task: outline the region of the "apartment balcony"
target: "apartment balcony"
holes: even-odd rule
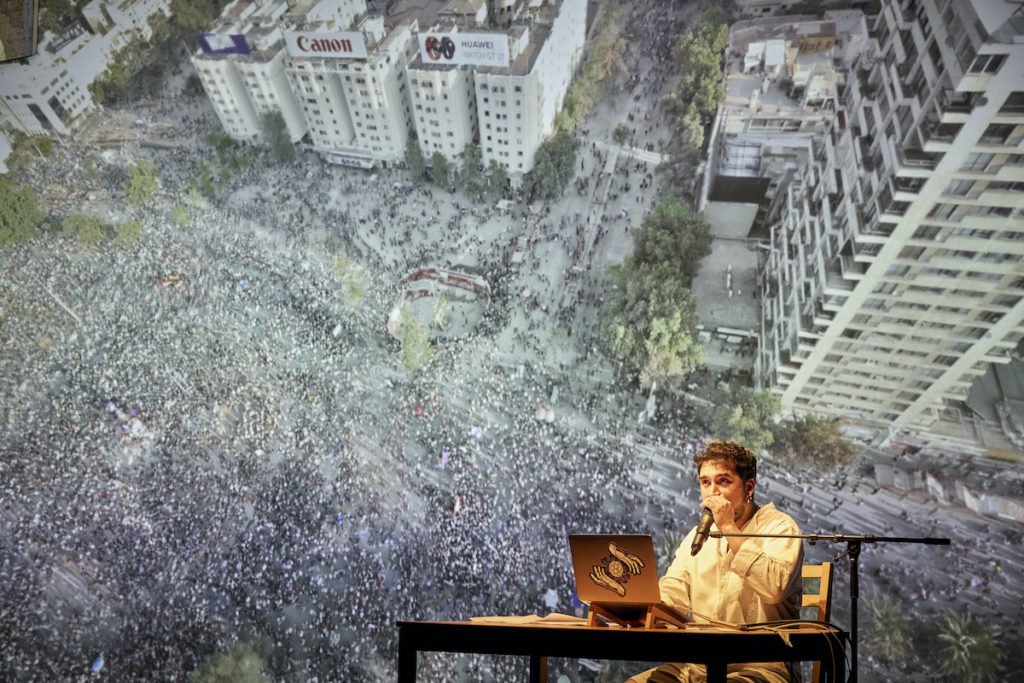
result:
[[[942,157],[942,153],[930,152],[919,149],[914,149],[902,148],[896,147],[896,153],[897,159],[901,171],[906,171],[911,175],[916,175],[925,176],[935,169]]]

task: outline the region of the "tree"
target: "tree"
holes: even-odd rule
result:
[[[151,200],[159,187],[159,181],[155,166],[151,160],[141,159],[128,168],[129,177],[125,189],[128,201],[137,206],[142,206]]]
[[[808,414],[780,422],[775,429],[775,442],[771,450],[782,462],[791,464],[810,465],[821,471],[833,470],[848,465],[860,451],[856,446],[843,438],[838,418],[825,418]]]
[[[639,264],[630,256],[622,264],[609,269],[615,284],[604,313],[604,338],[611,354],[626,363],[639,378],[642,386],[650,386],[652,382],[682,378],[698,367],[703,360],[703,352],[697,340],[695,303],[687,283],[670,266]]]
[[[898,666],[905,664],[911,652],[911,624],[906,610],[891,600],[881,596],[868,602],[870,618],[865,640],[866,650],[882,661]]]
[[[987,683],[991,681],[1004,680],[1000,675],[1002,655],[993,627],[984,621],[977,619],[968,613],[958,613],[950,611],[946,613],[940,623],[938,638],[940,645],[938,673],[946,680],[961,683]]]
[[[426,178],[426,162],[415,135],[410,134],[407,140],[405,156],[406,165],[414,182],[420,182]]]
[[[668,263],[682,275],[688,284],[692,280],[699,268],[701,260],[710,253],[712,240],[708,221],[703,214],[695,211],[680,200],[672,198],[659,202],[645,218],[643,224],[636,234],[634,256],[639,263]]]
[[[170,6],[172,19],[182,28],[190,32],[194,32],[205,29],[218,15],[221,8],[219,2],[212,2],[208,0],[171,0]]]
[[[44,215],[39,206],[35,191],[29,188],[15,188],[8,179],[0,178],[0,207],[4,207],[0,212],[0,247],[4,247],[22,242],[28,239],[43,221]]]
[[[137,241],[141,233],[142,225],[140,221],[136,219],[129,220],[114,226],[115,236],[112,242],[113,244],[124,245]]]
[[[96,217],[80,213],[67,215],[60,224],[65,235],[76,237],[80,244],[95,246],[106,236],[107,226],[102,220]]]
[[[616,144],[622,145],[628,140],[631,132],[630,127],[625,123],[619,123],[613,131],[613,139]]]
[[[492,159],[487,168],[487,187],[489,192],[494,196],[502,196],[507,191],[510,181],[506,165],[503,163]]]
[[[447,159],[440,151],[435,151],[431,156],[431,175],[434,183],[444,188],[450,187],[452,180],[452,170],[450,162]]]
[[[252,645],[237,643],[225,652],[208,658],[191,676],[193,683],[264,683],[270,680],[263,672],[263,661],[260,655]]]
[[[88,88],[94,99],[102,103],[109,103],[115,100],[126,88],[131,78],[131,73],[122,61],[111,61],[103,73],[89,84]]]
[[[686,112],[680,119],[680,128],[678,132],[680,142],[683,152],[688,155],[695,156],[701,151],[704,140],[704,126],[696,106],[692,102],[687,108]]]
[[[295,161],[296,157],[295,148],[291,141],[287,125],[281,113],[276,111],[266,113],[261,116],[260,122],[264,140],[268,147],[274,160],[282,164],[289,164]]]
[[[558,130],[554,135],[539,146],[535,155],[533,168],[527,176],[527,195],[531,200],[538,199],[551,200],[560,196],[573,178],[576,168],[576,157],[579,141],[572,133],[565,130]]]
[[[757,391],[749,387],[744,387],[737,390],[724,383],[719,385],[711,419],[712,432],[720,438],[729,439],[746,446],[756,453],[772,445],[774,441],[774,420],[780,408],[780,403],[777,397],[767,390]]]
[[[426,331],[421,323],[403,307],[398,329],[398,337],[401,343],[402,358],[405,368],[410,372],[415,372],[423,368],[429,361],[432,356],[432,348]]]
[[[357,305],[365,298],[366,288],[366,267],[352,259],[347,254],[343,253],[336,258],[332,271],[334,275],[341,283],[345,297],[350,305]]]
[[[191,214],[187,207],[181,204],[176,204],[171,207],[171,217],[175,224],[182,228],[188,227],[191,223]]]
[[[483,169],[481,148],[477,145],[470,143],[458,155],[461,163],[459,175],[463,189],[467,197],[477,201],[482,197],[485,187],[485,180],[482,174]]]

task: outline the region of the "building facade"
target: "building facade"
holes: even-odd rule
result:
[[[812,158],[787,189],[781,217],[771,230],[771,250],[760,276],[763,310],[757,380],[778,393],[785,409],[829,414],[899,429],[933,431],[949,428],[950,436],[969,438],[962,420],[968,388],[994,364],[1008,363],[1024,335],[1024,22],[1011,5],[980,0],[884,1],[881,12],[870,20],[870,45],[849,69],[839,93],[839,108],[825,135],[816,138]]]
[[[335,27],[316,24],[303,24],[290,31],[287,74],[308,126],[310,148],[332,163],[369,168],[380,164],[395,165],[403,163],[412,117],[404,66],[414,50],[413,32],[416,23],[402,22],[388,30],[381,16],[367,16],[351,31],[337,31]]]

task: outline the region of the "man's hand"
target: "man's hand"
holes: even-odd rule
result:
[[[715,524],[720,531],[727,532],[738,530],[735,524],[736,515],[736,511],[731,502],[721,495],[710,495],[702,501],[702,507],[707,509],[712,512]]]

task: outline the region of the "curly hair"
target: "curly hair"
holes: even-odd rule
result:
[[[695,454],[693,460],[699,474],[702,464],[719,461],[731,464],[740,478],[745,481],[756,478],[757,461],[755,455],[749,449],[729,440],[712,440],[706,444],[704,448]]]

